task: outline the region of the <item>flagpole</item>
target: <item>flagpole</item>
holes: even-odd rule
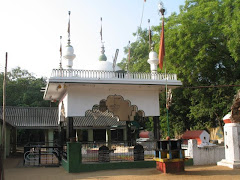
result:
[[[162,2],[160,2],[159,5],[159,10],[162,16],[162,29],[160,41],[159,54],[159,66],[161,70],[163,66],[163,64],[165,54],[164,37],[164,17],[165,9]],[[167,100],[168,96],[167,98],[168,93],[167,80],[167,65],[165,60],[165,77],[166,81],[165,85],[166,97],[166,105],[167,125],[168,137],[170,137],[169,119],[168,110],[169,107],[168,104]]]

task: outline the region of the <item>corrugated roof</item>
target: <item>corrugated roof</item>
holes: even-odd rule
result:
[[[27,128],[35,129],[46,128],[44,129],[51,128],[57,128],[58,126],[58,108],[54,107],[6,107],[6,122],[18,128],[22,128],[29,129]],[[94,113],[90,110],[86,112],[86,116],[84,117],[73,117],[74,123],[74,127],[76,128],[99,127],[116,127],[123,126],[127,123],[124,121],[118,121],[118,117],[113,117],[112,113],[107,112],[101,112],[97,110],[94,110]],[[0,118],[2,118],[2,108],[0,108]]]

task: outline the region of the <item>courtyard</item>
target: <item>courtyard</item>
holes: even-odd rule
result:
[[[217,180],[226,179],[240,179],[240,169],[230,169],[230,168],[213,165],[213,166],[185,166],[185,172],[176,174],[164,174],[158,171],[154,168],[136,169],[128,169],[114,170],[100,171],[84,173],[68,173],[61,167],[23,167],[22,160],[21,158],[7,158],[5,162],[5,176],[6,180],[55,180],[53,179],[62,180],[68,180],[91,179],[112,179],[116,180],[125,179],[123,180],[132,179],[130,180],[136,179],[140,180],[145,179],[149,180],[158,179],[193,179],[219,179]]]

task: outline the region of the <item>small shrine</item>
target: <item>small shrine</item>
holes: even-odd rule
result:
[[[238,168],[240,168],[240,91],[238,91],[237,95],[236,95],[231,108],[231,113],[230,115],[226,115],[224,118],[225,125],[224,126],[224,136],[225,154],[225,159],[224,159],[217,163],[217,165],[222,166],[226,166],[233,169]]]

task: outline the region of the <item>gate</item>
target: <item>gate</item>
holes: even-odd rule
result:
[[[53,146],[46,146],[43,144],[30,144],[30,143],[24,146],[24,162],[23,162],[25,166],[59,166],[60,164],[61,159],[62,147],[56,144]]]

